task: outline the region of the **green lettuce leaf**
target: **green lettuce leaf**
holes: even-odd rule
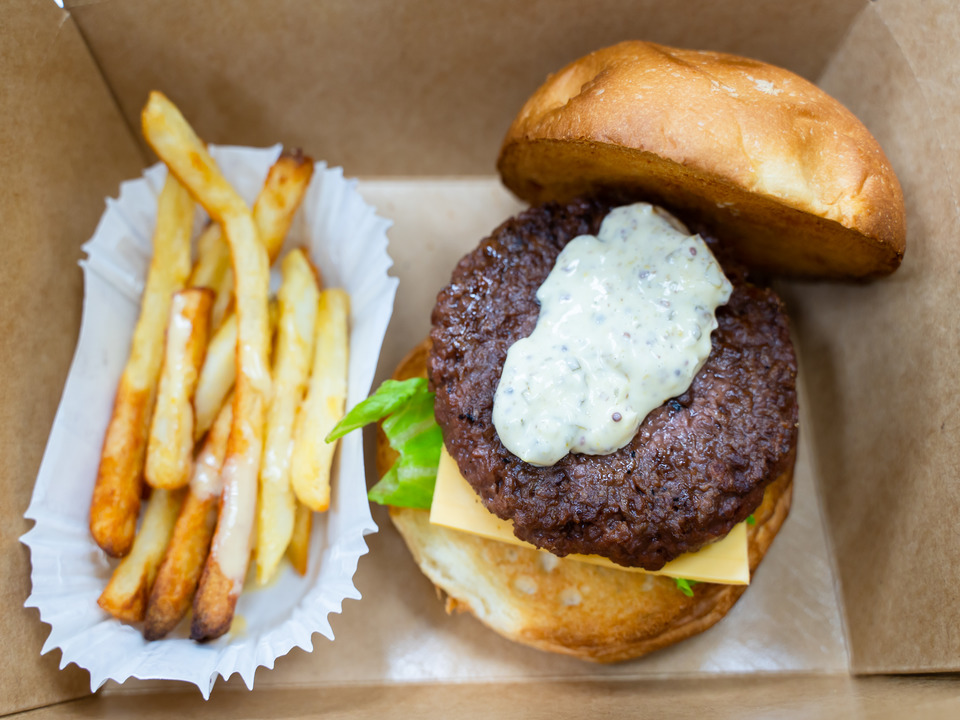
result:
[[[442,434],[434,416],[434,394],[429,392],[426,380],[421,377],[404,381],[386,380],[373,395],[353,408],[328,435],[327,442],[334,440],[353,430],[383,419],[382,428],[391,446],[400,455],[393,466],[368,493],[369,500],[385,505],[429,509],[432,501],[440,455],[443,443]]]
[[[678,589],[687,597],[693,597],[693,593],[692,586],[697,584],[698,581],[679,578],[673,578]]]
[[[423,378],[414,378],[404,381],[385,380],[375,393],[357,405],[341,419],[325,439],[327,443],[337,440],[350,432],[382,419],[399,409],[415,395],[427,392],[427,380]]]

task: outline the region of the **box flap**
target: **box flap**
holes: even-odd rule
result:
[[[958,134],[960,95],[955,79],[960,71],[960,15],[949,1],[922,4],[880,1],[866,8],[823,77],[822,85],[849,106],[876,135],[899,175],[906,196],[908,236],[904,265],[892,277],[865,287],[824,286],[792,287],[790,303],[796,311],[812,414],[821,489],[838,569],[854,673],[960,670],[960,587],[958,573],[960,490],[960,396],[958,392],[960,333],[955,307],[960,285],[960,252],[957,195],[960,160]]]
[[[200,703],[197,693],[166,692],[147,695],[101,695],[29,713],[24,720],[53,720],[61,718],[85,717],[153,719],[188,713],[192,719],[288,718],[355,718],[359,720],[398,717],[438,720],[449,718],[568,718],[586,715],[603,718],[634,717],[667,717],[677,720],[699,720],[707,716],[721,720],[759,720],[774,717],[856,720],[861,718],[954,717],[959,686],[955,678],[892,677],[856,679],[843,675],[784,676],[761,676],[707,679],[680,678],[617,682],[458,683],[441,685],[421,684],[358,686],[319,689],[307,687],[216,693],[208,703]]]
[[[57,669],[58,653],[40,657],[40,650],[49,628],[41,624],[35,611],[22,608],[30,588],[28,551],[17,540],[29,527],[23,519],[76,340],[81,307],[80,245],[91,235],[107,194],[115,194],[120,179],[138,172],[143,159],[69,16],[47,0],[3,4],[3,42],[0,46],[0,87],[4,87],[6,115],[0,127],[0,177],[4,178],[0,209],[5,256],[0,270],[0,358],[4,371],[0,379],[0,446],[4,458],[0,470],[0,588],[0,631],[5,651],[0,657],[0,715],[87,694],[88,676],[74,668],[62,672]]]
[[[794,0],[765,0],[747,13],[712,0],[686,1],[683,12],[659,0],[596,0],[588,5],[576,0],[395,3],[391,0],[326,3],[277,3],[269,0],[227,5],[175,0],[150,0],[134,3],[66,1],[129,122],[135,123],[149,89],[162,89],[178,104],[207,141],[254,145],[299,145],[334,164],[342,164],[350,175],[491,174],[500,143],[512,118],[535,87],[569,61],[595,49],[628,38],[735,52],[781,64],[811,79],[819,75],[865,0],[811,0],[799,11]]]

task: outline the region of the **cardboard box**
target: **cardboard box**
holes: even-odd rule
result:
[[[416,715],[421,717],[594,714],[614,717],[642,707],[651,714],[839,717],[955,714],[960,708],[960,682],[948,673],[960,671],[960,543],[956,519],[960,503],[960,403],[953,360],[960,354],[960,330],[950,311],[959,284],[957,90],[959,12],[949,1],[845,0],[674,3],[606,0],[333,3],[259,2],[219,6],[169,0],[120,3],[73,0],[63,12],[47,0],[15,0],[4,5],[0,65],[5,114],[0,130],[4,264],[0,265],[2,496],[0,535],[0,715],[30,710],[26,717],[143,716],[275,717]],[[332,621],[338,639],[309,654],[295,651],[258,676],[254,694],[233,681],[221,682],[206,705],[193,687],[131,682],[90,696],[86,672],[57,668],[58,653],[39,656],[48,629],[22,605],[29,592],[29,556],[16,539],[28,528],[23,516],[77,337],[82,289],[77,261],[108,196],[151,160],[139,136],[138,112],[150,88],[165,90],[211,143],[297,145],[363,179],[361,191],[396,223],[391,236],[400,288],[378,375],[385,377],[415,339],[426,335],[433,298],[457,258],[518,205],[492,177],[501,136],[525,97],[551,72],[577,56],[627,37],[736,52],[780,64],[814,80],[850,107],[877,136],[899,174],[907,200],[909,236],[905,263],[892,278],[866,286],[784,283],[781,288],[795,324],[802,366],[804,415],[796,507],[750,590],[728,618],[697,639],[637,662],[601,668],[507,644],[466,616],[447,618],[383,514],[356,581],[364,596]]]

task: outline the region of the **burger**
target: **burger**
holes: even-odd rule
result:
[[[430,337],[411,351],[373,405],[384,422],[377,447],[381,481],[370,496],[391,506],[390,516],[420,568],[445,596],[448,610],[467,610],[502,636],[533,647],[603,662],[635,658],[701,632],[720,620],[740,597],[789,513],[798,431],[797,364],[785,309],[768,281],[773,276],[862,281],[892,273],[904,257],[904,201],[897,179],[876,140],[848,110],[817,87],[785,70],[734,55],[673,49],[645,42],[625,42],[580,58],[550,77],[526,102],[507,132],[497,160],[503,183],[532,207],[504,223],[459,262],[433,308]],[[737,566],[714,570],[712,557]],[[362,424],[362,410],[346,427]]]

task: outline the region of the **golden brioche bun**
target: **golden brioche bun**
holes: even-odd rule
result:
[[[601,662],[613,662],[638,657],[704,631],[722,618],[744,592],[745,586],[695,584],[693,598],[682,595],[671,578],[611,569],[556,557],[546,552],[511,545],[429,524],[429,511],[404,508],[390,508],[390,516],[421,570],[447,597],[447,610],[467,611],[504,637],[532,647]],[[792,483],[792,462],[787,471],[767,487],[761,506],[753,513],[757,523],[748,527],[748,544],[751,573],[756,569],[790,510]],[[429,341],[417,346],[398,367],[393,378],[425,377]],[[397,457],[380,432],[377,445],[377,467],[382,477]]]
[[[504,184],[521,198],[532,203],[566,199],[607,189],[634,192],[704,222],[752,268],[795,276],[842,279],[866,279],[891,273],[900,264],[905,248],[905,217],[902,190],[887,158],[872,135],[846,108],[811,83],[781,68],[731,55],[675,49],[644,42],[626,42],[586,55],[548,78],[526,103],[508,131],[497,162]]]

